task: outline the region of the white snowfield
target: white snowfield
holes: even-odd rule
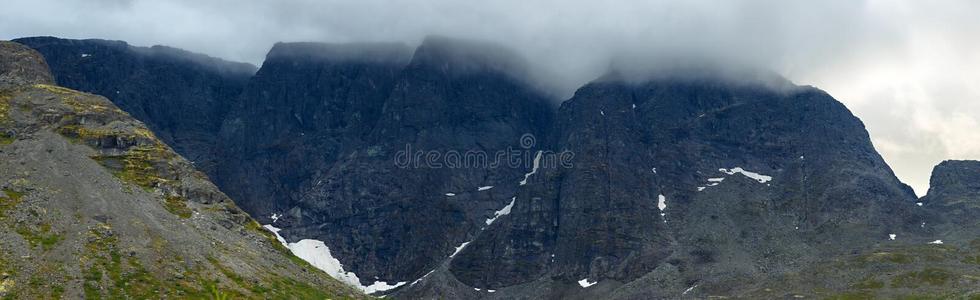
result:
[[[942,240],[937,240],[927,243],[930,244],[936,244],[940,245],[944,243],[943,242]]]
[[[458,246],[456,247],[454,253],[449,256],[451,258],[458,254],[461,251],[470,243],[472,242],[470,241],[462,243],[460,246]]]
[[[527,181],[530,176],[536,173],[539,168],[540,164],[540,160],[542,156],[543,151],[538,151],[533,161],[533,163],[532,170],[528,173],[525,174],[524,178],[520,183],[519,185],[522,186],[527,184]]]
[[[368,286],[361,285],[360,281],[356,274],[352,272],[345,272],[341,263],[331,255],[329,248],[322,241],[310,239],[304,239],[294,243],[288,243],[277,233],[282,229],[269,225],[263,225],[264,228],[275,234],[277,240],[290,250],[293,254],[338,280],[359,289],[363,292],[368,294],[393,289],[406,284],[406,282],[399,282],[393,285],[380,281],[376,281],[372,284]]]
[[[660,194],[658,196],[658,208],[661,212],[660,214],[664,223],[667,223],[666,216],[665,212],[664,212],[667,207],[666,202],[666,198],[664,195]]]
[[[483,186],[478,188],[478,191],[485,191],[493,188],[495,186]]]
[[[505,215],[509,215],[513,206],[516,201],[516,197],[513,197],[511,202],[507,205],[501,209],[495,212],[494,217],[490,218],[485,221],[486,225],[490,225],[498,218]]]
[[[733,175],[736,173],[740,173],[745,176],[753,179],[761,183],[765,183],[772,180],[772,177],[744,170],[740,167],[736,167],[732,169],[728,169],[722,168],[718,170],[729,175]]]
[[[740,167],[736,167],[731,169],[721,168],[720,167],[719,171],[727,175],[733,175],[738,173],[750,178],[760,183],[766,183],[772,180],[771,176],[764,175],[746,170]],[[708,178],[706,186],[701,186],[697,187],[697,191],[699,192],[703,191],[707,188],[716,186],[722,183],[725,179],[725,177],[718,177],[716,178]]]
[[[582,288],[586,288],[591,286],[597,283],[598,282],[590,282],[587,277],[583,279],[578,281],[578,283]]]

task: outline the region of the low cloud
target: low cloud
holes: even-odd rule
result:
[[[164,44],[223,58],[260,64],[269,48],[277,41],[366,42],[401,42],[416,46],[425,35],[435,34],[492,41],[514,49],[527,58],[540,85],[563,98],[569,96],[575,88],[603,74],[617,57],[628,57],[653,68],[681,60],[712,60],[773,70],[800,84],[818,85],[849,106],[868,126],[876,145],[901,178],[921,193],[926,191],[930,167],[945,158],[980,159],[980,46],[980,20],[974,13],[980,10],[979,1],[818,1],[624,1],[615,2],[502,0],[477,2],[452,0],[360,0],[356,1],[312,0],[204,1],[100,0],[78,1],[34,0],[5,0],[0,13],[0,38],[46,35],[74,38],[101,38],[125,40],[136,45]]]

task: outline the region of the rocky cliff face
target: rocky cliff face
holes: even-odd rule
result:
[[[293,207],[300,196],[300,187],[314,184],[313,177],[326,171],[352,151],[364,146],[362,141],[376,124],[385,101],[393,88],[396,78],[410,57],[410,51],[405,45],[391,44],[331,45],[307,43],[280,43],[273,47],[259,72],[249,81],[239,101],[226,118],[221,135],[221,144],[225,154],[215,177],[222,186],[249,211],[260,212],[265,222],[272,222],[268,217],[273,213],[282,214]]]
[[[941,163],[934,168],[930,181],[930,188],[926,197],[923,198],[923,202],[927,205],[932,206],[937,206],[958,207],[962,209],[974,208],[980,208],[980,202],[976,201],[980,198],[980,168],[980,162],[974,161],[959,161],[949,160]]]
[[[92,40],[72,40],[47,37],[35,37],[14,40],[40,51],[50,64],[57,83],[62,86],[104,96],[135,118],[144,122],[158,136],[179,153],[197,164],[198,168],[210,174],[215,171],[218,141],[216,137],[228,109],[233,106],[247,81],[255,72],[255,67],[248,64],[230,62],[165,46],[135,47],[120,41]]]
[[[554,150],[567,150],[576,154],[571,168],[545,168],[530,178],[528,185],[518,191],[512,213],[495,224],[453,259],[448,271],[464,285],[486,290],[518,285],[534,286],[516,293],[538,290],[541,297],[567,297],[574,294],[595,292],[603,295],[620,288],[661,297],[676,296],[691,286],[700,286],[698,293],[725,295],[740,284],[783,273],[797,271],[824,258],[863,248],[892,233],[915,233],[922,218],[915,210],[913,192],[898,180],[874,150],[861,122],[837,101],[814,88],[787,86],[779,91],[761,84],[733,83],[718,79],[661,79],[633,85],[611,75],[582,88],[559,108]],[[647,288],[622,285],[651,276],[662,279]],[[583,292],[576,282],[599,283]]]
[[[496,211],[508,205],[514,190],[529,165],[508,166],[505,160],[498,166],[490,167],[492,155],[517,148],[527,155],[534,144],[521,145],[522,136],[545,136],[545,128],[551,117],[548,101],[532,89],[497,67],[503,61],[513,61],[515,56],[494,57],[457,52],[458,48],[473,47],[470,42],[430,38],[416,50],[411,62],[400,71],[375,123],[359,143],[359,147],[350,149],[332,168],[322,170],[304,187],[297,205],[282,213],[291,226],[283,231],[295,237],[314,237],[328,242],[344,263],[364,277],[378,277],[386,281],[407,282],[422,276],[455,251],[458,246],[476,235]],[[437,157],[431,164],[422,153],[444,154],[459,152],[457,164],[449,157]],[[467,151],[477,152],[487,157],[465,157]]]
[[[0,296],[14,298],[164,298],[360,297],[357,293],[294,257],[270,233],[263,230],[187,161],[175,153],[141,123],[103,97],[54,86],[39,53],[16,43],[0,42],[0,134],[0,221],[7,230],[0,231]]]
[[[346,270],[356,273],[364,286],[378,281],[401,287],[391,296],[406,298],[607,298],[634,299],[727,296],[758,298],[827,297],[893,297],[941,292],[953,297],[977,292],[976,237],[974,166],[966,162],[947,162],[937,168],[929,195],[917,201],[910,188],[900,182],[876,152],[861,121],[825,92],[762,75],[768,81],[740,80],[704,73],[687,76],[661,76],[639,81],[612,73],[582,87],[557,109],[526,83],[521,59],[504,49],[474,42],[432,36],[411,54],[404,46],[384,44],[332,45],[304,43],[276,44],[264,64],[225,113],[185,118],[222,119],[219,139],[222,151],[209,174],[260,221],[280,227],[286,240],[321,239]],[[497,153],[516,153],[492,165]],[[116,67],[106,63],[104,73]]]

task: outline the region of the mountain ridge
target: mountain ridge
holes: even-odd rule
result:
[[[820,89],[765,79],[748,84],[725,77],[659,77],[638,81],[612,73],[584,86],[558,107],[522,78],[498,67],[508,65],[452,45],[452,39],[436,38],[418,48],[411,61],[369,66],[360,61],[325,62],[314,54],[277,56],[262,66],[221,127],[231,167],[253,168],[245,173],[229,169],[215,180],[230,193],[262,195],[242,204],[262,222],[281,226],[286,241],[321,239],[346,269],[367,280],[408,283],[392,292],[394,297],[503,298],[670,298],[721,295],[755,297],[878,295],[884,297],[949,289],[965,294],[979,292],[970,288],[969,246],[977,231],[968,209],[955,218],[937,203],[965,193],[953,187],[950,194],[918,199],[876,152],[863,123],[842,104]],[[523,150],[525,164],[504,169],[396,167],[397,153],[410,149],[435,152]],[[537,153],[573,151],[573,166],[532,166],[529,162]],[[929,263],[941,263],[943,277],[958,279],[918,286],[907,285],[903,276],[930,276]],[[322,45],[288,43],[272,47],[298,47],[305,51],[322,51]],[[270,183],[250,184],[248,180],[226,178],[227,174],[244,174]],[[531,148],[519,144],[528,132],[533,136]],[[798,275],[811,270],[821,277]],[[968,182],[969,175],[949,182]],[[927,244],[941,238],[945,245]],[[835,280],[835,272],[850,272]],[[875,270],[893,270],[884,276]]]

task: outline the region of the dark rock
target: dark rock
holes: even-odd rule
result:
[[[255,71],[255,67],[249,64],[229,62],[165,46],[135,47],[120,41],[94,40],[74,40],[49,37],[32,37],[15,40],[39,51],[51,66],[58,85],[105,96],[122,109],[137,119],[143,121],[152,131],[180,154],[195,162],[198,168],[210,174],[213,170],[218,149],[216,137],[227,110],[232,107],[245,84]]]
[[[274,212],[280,212],[290,208],[299,196],[300,186],[313,184],[312,177],[326,171],[343,155],[362,146],[361,139],[372,130],[399,73],[409,58],[409,49],[403,45],[377,44],[338,45],[306,43],[279,43],[274,46],[262,67],[245,88],[240,101],[228,115],[221,134],[223,154],[220,167],[214,176],[218,182],[242,207],[265,220]]]
[[[980,208],[980,161],[966,161],[948,160],[942,162],[934,168],[930,180],[930,188],[927,194],[922,200],[926,205],[949,206],[962,206]]]
[[[547,278],[573,283],[579,280],[630,282],[665,264],[679,265],[683,278],[696,281],[729,278],[760,278],[793,271],[814,261],[871,245],[870,241],[892,232],[914,232],[921,217],[914,211],[912,190],[900,182],[873,148],[862,123],[842,105],[822,91],[804,86],[784,92],[759,85],[744,85],[711,78],[691,79],[662,79],[634,85],[608,77],[580,89],[572,99],[563,103],[556,122],[556,149],[575,152],[572,168],[546,168],[533,177],[527,187],[519,191],[512,214],[502,219],[454,258],[450,270],[462,283],[479,288],[500,288]],[[762,183],[741,174],[720,172],[736,168],[773,177]],[[664,195],[667,205],[662,218],[658,207],[659,195]],[[711,178],[724,178],[714,187]]]
[[[3,41],[0,41],[0,89],[10,88],[23,85],[38,84],[53,84],[54,80],[43,57],[36,51],[19,43]]]
[[[498,168],[475,164],[451,166],[443,158],[438,165],[406,158],[417,153],[481,153],[490,156],[511,149],[530,157],[534,149],[521,148],[521,137],[526,134],[544,138],[551,116],[549,100],[511,74],[496,67],[484,68],[490,62],[519,60],[515,58],[486,57],[476,53],[461,53],[459,49],[476,49],[469,42],[430,37],[417,49],[411,62],[400,72],[376,122],[358,145],[344,153],[343,159],[312,177],[301,191],[299,201],[291,210],[299,219],[283,230],[288,236],[317,238],[327,242],[335,256],[362,278],[379,277],[383,282],[412,281],[434,268],[453,252],[457,246],[476,235],[493,212],[507,205],[524,172],[530,167],[528,158],[520,161],[526,163],[509,167],[504,160]],[[478,191],[482,186],[495,186],[490,190]]]

